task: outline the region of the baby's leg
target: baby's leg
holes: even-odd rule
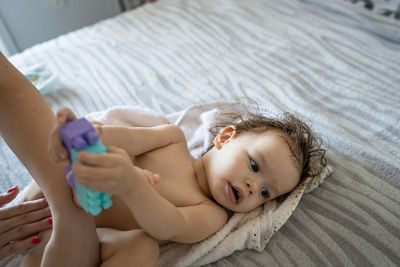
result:
[[[0,133],[9,146],[26,167],[45,195],[51,209],[53,220],[53,232],[43,258],[43,266],[92,266],[98,264],[99,258],[99,247],[93,218],[74,205],[71,191],[66,182],[63,166],[52,161],[48,153],[47,144],[49,135],[56,122],[55,116],[45,100],[31,83],[0,53]]]
[[[32,180],[25,190],[23,198],[23,202],[37,199],[45,197],[43,193],[37,184],[34,180]]]
[[[107,228],[98,228],[97,230],[101,246],[102,267],[129,266],[156,266],[159,258],[159,244],[156,240],[149,236],[142,230],[138,229],[127,231],[123,231]]]

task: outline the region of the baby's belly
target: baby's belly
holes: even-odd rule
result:
[[[193,169],[193,160],[187,150],[186,145],[173,144],[147,153],[139,156],[135,158],[135,165],[161,175],[161,181],[153,187],[161,196],[173,204],[178,207],[195,205],[204,200],[203,194],[199,194],[198,184],[196,184]],[[103,210],[99,215],[95,216],[95,222],[97,227],[107,227],[122,230],[130,230],[140,228],[128,207],[118,196],[112,196],[113,204],[108,210]],[[171,169],[171,166],[180,166],[176,169]]]
[[[96,227],[101,227],[112,228],[122,230],[128,230],[140,228],[135,219],[132,215],[129,209],[121,199],[116,196],[112,197],[113,204],[110,208],[106,210],[102,210],[100,214],[94,217],[95,221]]]

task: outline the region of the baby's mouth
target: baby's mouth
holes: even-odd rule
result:
[[[237,202],[240,196],[239,190],[238,192],[235,188],[235,187],[232,186],[233,191],[236,201]]]
[[[228,190],[231,201],[235,204],[237,204],[240,198],[240,191],[239,191],[233,186],[229,183]]]

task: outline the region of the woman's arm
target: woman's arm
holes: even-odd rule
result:
[[[93,219],[74,204],[71,192],[66,182],[63,166],[52,161],[48,152],[48,141],[49,135],[56,122],[55,117],[50,107],[35,87],[0,53],[0,133],[8,145],[22,162],[43,191],[49,204],[54,221],[53,228],[53,233],[45,252],[43,265],[54,266],[66,266],[93,265],[97,264],[99,256],[97,237],[94,225]],[[75,241],[79,238],[79,242]]]

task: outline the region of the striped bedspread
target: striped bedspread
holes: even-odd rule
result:
[[[311,124],[313,129],[320,134],[328,150],[327,157],[335,172],[316,190],[305,196],[289,221],[272,239],[262,253],[250,250],[239,251],[211,265],[217,266],[400,266],[400,21],[370,11],[349,1],[287,0],[161,0],[41,44],[11,58],[12,62],[20,68],[42,62],[61,77],[62,86],[45,97],[55,111],[62,106],[70,106],[79,116],[116,105],[143,105],[166,114],[181,110],[191,105],[218,100],[235,100],[242,97],[248,97],[273,110],[294,112]],[[24,187],[30,180],[29,174],[0,139],[0,184],[2,191],[16,184]]]

